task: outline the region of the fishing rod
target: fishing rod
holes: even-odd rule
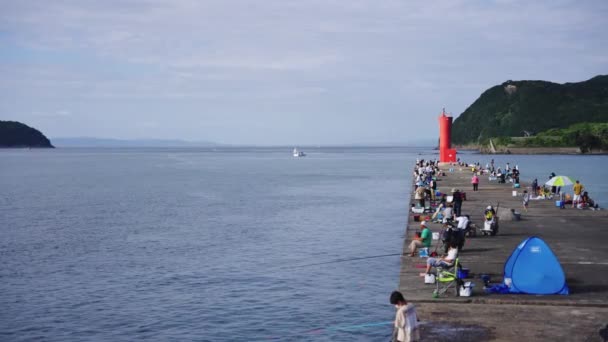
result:
[[[394,324],[394,321],[385,321],[381,322],[373,322],[351,325],[336,325],[325,327],[312,329],[304,331],[297,333],[287,334],[283,334],[279,336],[269,336],[264,340],[282,340],[288,337],[301,337],[307,335],[312,335],[335,332],[344,331],[353,331],[370,328],[382,326],[390,325]]]
[[[395,253],[391,254],[379,255],[353,258],[343,259],[339,259],[325,262],[309,264],[295,266],[291,266],[294,268],[307,267],[321,265],[329,264],[346,262],[362,260],[370,259],[374,258],[378,258],[394,256],[400,256],[403,254],[399,253]]]

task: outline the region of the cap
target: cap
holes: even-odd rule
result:
[[[422,226],[426,226],[426,221],[421,221],[420,225]]]

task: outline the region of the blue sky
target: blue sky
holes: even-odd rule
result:
[[[205,140],[231,144],[279,145],[387,144],[433,141],[437,138],[437,117],[443,106],[457,117],[486,89],[507,80],[540,79],[562,83],[583,81],[608,70],[608,1],[356,1],[317,0],[211,1],[177,0],[77,1],[60,0],[54,1],[0,1],[0,120],[18,120],[42,130],[49,137],[88,136],[125,139],[142,138]]]

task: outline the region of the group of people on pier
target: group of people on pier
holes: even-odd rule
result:
[[[421,276],[431,274],[433,268],[445,268],[456,267],[458,255],[463,248],[465,236],[472,230],[470,216],[462,214],[462,203],[467,193],[455,187],[448,193],[442,193],[437,190],[438,176],[446,176],[446,172],[452,172],[454,167],[470,169],[472,192],[479,192],[480,177],[487,176],[489,181],[495,181],[499,183],[513,183],[513,196],[521,196],[523,210],[527,211],[532,200],[559,198],[562,203],[570,204],[574,208],[598,208],[597,204],[591,199],[585,186],[578,180],[572,185],[572,196],[565,194],[559,186],[540,185],[537,178],[531,182],[529,188],[523,187],[523,192],[516,191],[520,186],[520,169],[518,165],[512,166],[507,162],[504,168],[496,167],[493,159],[484,168],[480,163],[470,164],[459,161],[446,167],[450,169],[440,169],[437,160],[417,160],[414,172],[414,202],[411,210],[422,215],[415,215],[415,219],[420,221],[420,229],[412,239],[408,246],[409,256],[414,257],[421,248],[429,252],[436,237],[429,227],[429,221],[442,224],[443,230],[440,236],[444,246],[438,255],[435,251],[427,255],[425,271]],[[390,301],[397,309],[394,325],[393,341],[418,341],[420,337],[418,318],[415,307],[405,299],[400,292],[396,291],[391,294]],[[484,221],[495,223],[497,232],[497,210],[489,204],[484,211]],[[549,179],[556,177],[555,173],[551,173]],[[511,213],[517,213],[512,208]]]

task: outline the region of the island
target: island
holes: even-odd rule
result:
[[[0,148],[54,148],[50,141],[46,136],[36,129],[19,122],[13,121],[0,121]]]
[[[583,82],[561,84],[544,81],[507,81],[488,89],[454,121],[452,132],[452,143],[461,149],[475,149],[489,153],[608,153],[608,75],[600,75]]]

